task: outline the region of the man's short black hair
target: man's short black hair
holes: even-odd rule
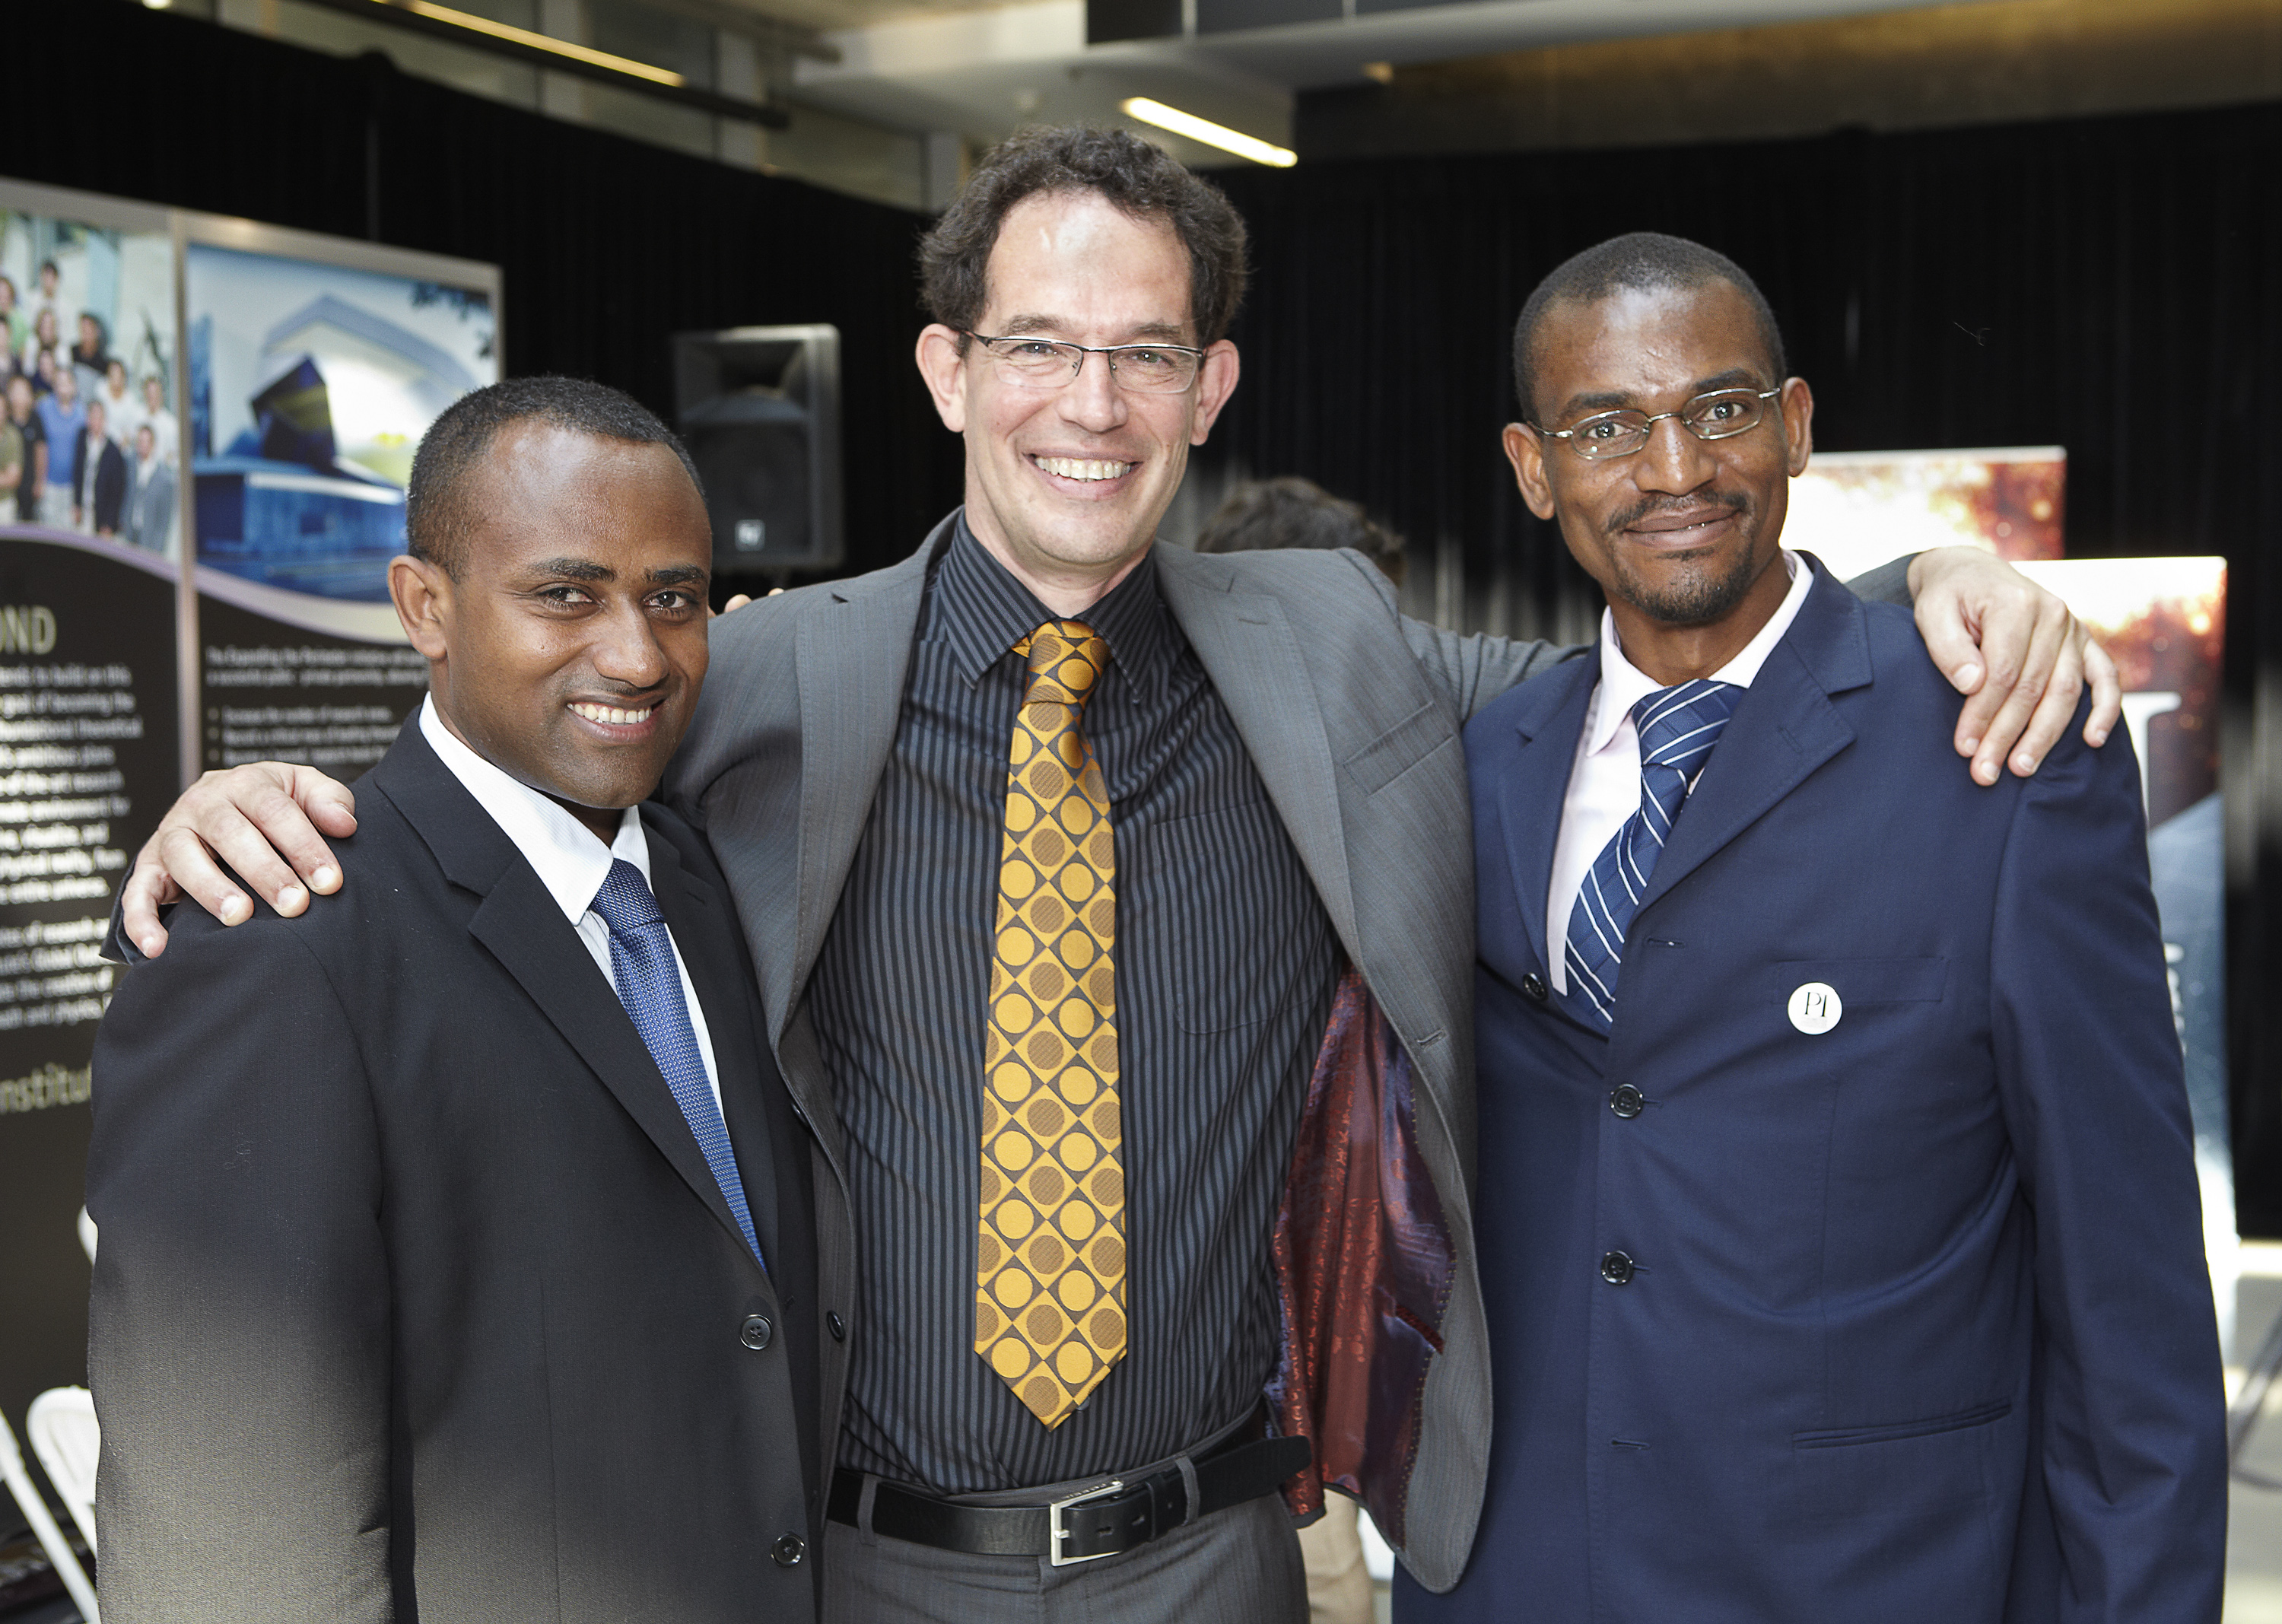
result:
[[[423,437],[415,457],[406,498],[408,543],[410,555],[441,568],[456,581],[463,565],[470,517],[463,492],[468,476],[481,465],[501,429],[529,420],[593,437],[637,444],[659,444],[671,447],[702,497],[702,483],[683,442],[654,414],[625,393],[590,380],[549,376],[510,380],[479,389],[461,398],[439,416]]]
[[[1513,361],[1517,392],[1525,417],[1540,422],[1534,393],[1537,335],[1548,313],[1556,303],[1594,304],[1619,291],[1692,290],[1724,281],[1743,295],[1754,312],[1776,384],[1787,376],[1787,360],[1780,331],[1768,302],[1748,274],[1726,256],[1688,239],[1654,232],[1635,232],[1612,238],[1579,253],[1559,265],[1539,284],[1523,307],[1513,334]]]

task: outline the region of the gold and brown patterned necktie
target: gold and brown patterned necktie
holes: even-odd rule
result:
[[[1114,970],[1115,863],[1109,802],[1099,767],[1080,727],[1084,703],[1109,659],[1106,643],[1082,621],[1050,621],[1013,647],[1028,659],[1028,687],[1011,738],[986,1051],[974,1349],[1046,1427],[1058,1426],[1098,1385],[1127,1348],[1124,1191]]]

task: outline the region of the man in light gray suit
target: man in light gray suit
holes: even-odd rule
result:
[[[171,537],[175,494],[175,472],[159,450],[152,425],[146,423],[137,425],[135,433],[135,458],[130,472],[131,486],[127,503],[125,537],[130,543],[154,552],[166,552]]]
[[[1359,555],[1265,553],[1212,558],[1153,545],[1158,522],[1238,376],[1226,331],[1243,284],[1243,227],[1222,198],[1142,141],[1110,131],[1038,130],[1016,137],[984,165],[922,250],[930,308],[917,359],[944,423],[966,442],[966,501],[901,565],[776,597],[718,623],[704,705],[668,777],[668,797],[705,828],[738,901],[782,1072],[821,1140],[817,1177],[847,1191],[854,1227],[819,1228],[820,1263],[858,1268],[850,1371],[825,1562],[827,1616],[850,1620],[1104,1617],[1254,1623],[1305,1615],[1300,1568],[1279,1487],[1304,1511],[1326,1481],[1365,1497],[1422,1583],[1447,1589],[1466,1559],[1481,1494],[1490,1404],[1470,1227],[1472,875],[1459,724],[1481,704],[1568,650],[1458,636],[1400,618],[1391,588]],[[171,882],[228,919],[251,908],[212,853],[287,912],[338,882],[314,830],[347,828],[345,803],[303,769],[228,774],[190,793],[152,841],[124,898],[127,928],[150,952]],[[2064,727],[2082,669],[2068,621],[1974,558],[1920,560],[1921,611],[1947,625],[1943,663],[2032,675],[2017,703],[1983,694],[1966,723],[1987,778],[2022,734],[2032,757]],[[1956,627],[1986,628],[1985,661]]]

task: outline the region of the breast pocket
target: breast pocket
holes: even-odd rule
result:
[[[1898,1014],[1892,1006],[1938,1005],[1945,996],[1949,967],[1946,957],[1889,959],[1811,960],[1779,962],[1763,980],[1759,994],[1762,1005],[1778,1010],[1792,1030],[1807,1036],[1825,1036],[1847,1024],[1850,1016],[1861,1020],[1874,1019],[1881,1009]]]
[[[1457,735],[1447,711],[1430,700],[1341,760],[1341,767],[1364,796],[1373,795],[1442,748],[1456,746]]]
[[[1319,994],[1328,969],[1328,923],[1303,866],[1270,803],[1260,801],[1172,820],[1153,829],[1149,906],[1158,922],[1182,934],[1168,968],[1180,1029],[1192,1034],[1219,1033],[1254,1024]]]

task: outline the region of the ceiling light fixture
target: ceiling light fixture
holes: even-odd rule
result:
[[[568,42],[423,0],[378,0],[378,4],[528,48],[545,51],[671,87],[683,88],[687,82],[681,74]]]
[[[1289,167],[1297,162],[1295,152],[1149,98],[1137,97],[1126,99],[1121,105],[1122,112],[1132,118],[1266,166]]]

